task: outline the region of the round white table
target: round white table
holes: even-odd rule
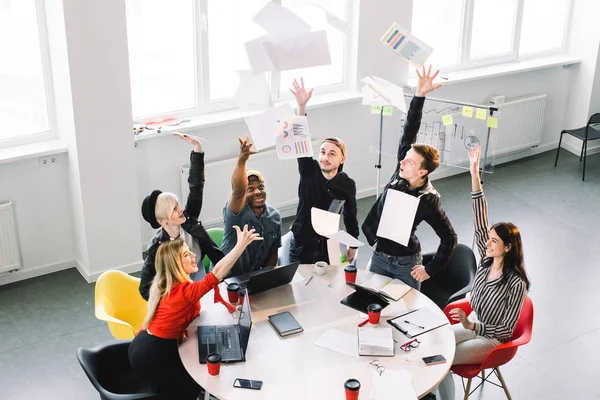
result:
[[[301,265],[291,284],[276,288],[252,297],[252,326],[245,362],[222,364],[219,376],[210,376],[205,365],[199,363],[198,344],[196,325],[232,324],[236,322],[221,304],[214,304],[212,293],[207,294],[201,301],[202,308],[199,317],[194,320],[188,329],[188,336],[179,347],[179,354],[188,373],[205,389],[217,398],[230,400],[243,399],[345,399],[343,384],[348,378],[356,378],[361,382],[360,399],[369,399],[371,390],[371,374],[374,368],[368,363],[376,358],[388,370],[408,370],[412,375],[412,382],[419,399],[436,387],[449,370],[455,351],[455,340],[451,327],[447,325],[418,336],[420,346],[406,353],[399,349],[400,345],[410,340],[394,328],[395,357],[384,357],[350,356],[315,345],[320,336],[328,329],[335,329],[356,335],[357,324],[365,319],[365,315],[339,303],[354,290],[345,284],[343,267],[329,266],[326,275],[316,276],[305,286],[307,278],[313,275],[312,265]],[[393,302],[382,311],[380,326],[391,326],[385,321],[407,310],[428,307],[443,316],[443,312],[426,296],[414,289],[397,302]],[[267,316],[289,310],[303,328],[304,332],[283,338],[279,336],[268,321]],[[236,378],[260,380],[265,383],[260,391],[232,387]],[[448,362],[426,367],[420,358],[442,353]],[[358,269],[357,284],[366,281],[373,273]],[[221,293],[226,296],[225,284],[221,283]]]

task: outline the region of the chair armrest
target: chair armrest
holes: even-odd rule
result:
[[[457,301],[456,301],[449,304],[444,308],[444,313],[450,322],[450,324],[456,324],[457,322],[452,320],[450,316],[450,310],[455,309],[453,308],[458,308],[462,310],[468,315],[471,313],[472,309],[470,304],[469,299],[462,299]]]
[[[465,298],[466,294],[470,292],[472,289],[472,285],[470,284],[453,294],[449,299],[449,303]]]

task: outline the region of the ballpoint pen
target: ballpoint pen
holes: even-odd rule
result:
[[[311,283],[310,282],[313,278],[313,276],[310,276],[308,280],[306,281],[305,286],[309,284],[307,283]]]
[[[411,322],[407,320],[404,320],[405,323],[413,325],[418,327],[422,329],[425,329],[425,327]]]
[[[358,327],[361,327],[365,325],[369,320],[367,319],[362,322],[358,324]]]

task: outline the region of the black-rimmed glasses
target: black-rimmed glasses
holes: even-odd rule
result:
[[[369,364],[375,367],[377,373],[381,376],[385,370],[385,366],[381,365],[379,360],[374,360],[369,363]]]
[[[412,339],[412,340],[403,344],[399,346],[401,350],[405,352],[409,352],[411,349],[416,348],[420,345],[420,342],[417,340],[419,339]]]

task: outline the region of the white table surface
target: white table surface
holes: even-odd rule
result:
[[[365,319],[365,315],[341,304],[340,300],[355,291],[345,284],[343,267],[329,266],[326,275],[315,276],[307,286],[306,279],[313,274],[311,265],[301,265],[292,283],[257,295],[252,296],[252,326],[245,362],[222,364],[219,376],[209,376],[206,365],[199,363],[197,331],[195,325],[231,324],[236,322],[221,304],[213,304],[212,291],[202,298],[200,315],[192,323],[188,329],[188,336],[179,347],[180,356],[187,371],[201,386],[217,398],[230,400],[241,399],[345,399],[343,384],[348,378],[356,378],[361,382],[360,399],[371,399],[371,372],[375,368],[368,363],[376,358],[389,370],[408,370],[412,375],[412,382],[418,397],[424,396],[440,382],[449,370],[455,351],[455,340],[451,327],[447,325],[418,336],[421,345],[405,354],[398,346],[410,340],[394,328],[395,357],[353,357],[317,346],[313,343],[328,329],[336,329],[355,335],[358,323]],[[430,307],[443,317],[443,312],[426,296],[416,290],[412,290],[401,299],[384,308],[379,326],[388,327],[386,316],[393,317],[404,311],[421,307]],[[290,311],[304,329],[302,333],[281,338],[268,322],[267,317],[281,311]],[[236,378],[260,380],[264,383],[261,391],[234,388],[233,383]],[[442,353],[448,362],[426,367],[420,358]],[[373,273],[358,269],[357,284],[366,281]],[[221,293],[226,297],[225,284],[221,283]]]

